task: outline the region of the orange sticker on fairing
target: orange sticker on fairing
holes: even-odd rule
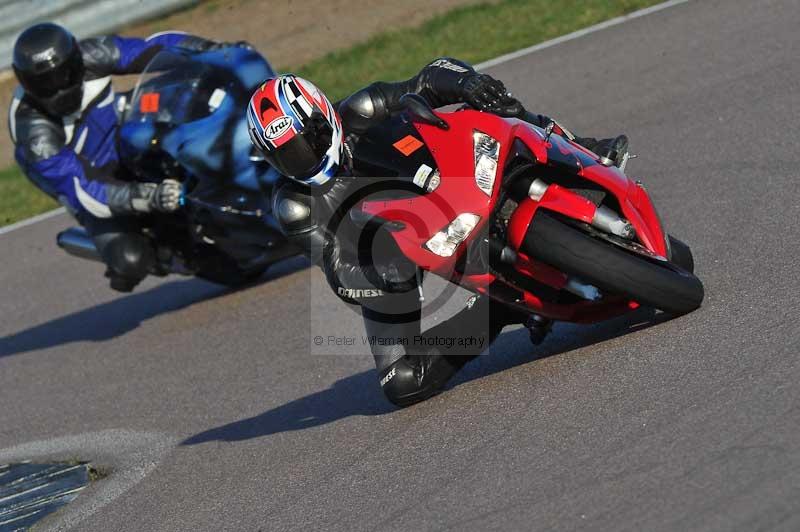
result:
[[[141,113],[154,113],[158,112],[159,108],[159,93],[145,93],[141,95],[139,107]]]
[[[408,157],[424,145],[424,143],[412,135],[409,135],[393,144],[394,147],[404,155]]]

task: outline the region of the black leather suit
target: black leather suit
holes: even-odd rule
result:
[[[358,175],[351,162],[359,160],[359,139],[368,128],[400,111],[399,98],[407,93],[419,93],[433,108],[464,102],[468,83],[476,74],[472,67],[455,59],[443,58],[430,63],[411,79],[393,83],[377,82],[355,93],[338,105],[346,140],[347,163],[339,175],[325,186],[315,189],[286,180],[277,186],[274,195],[274,210],[285,233],[307,251],[312,261],[320,264],[332,289],[347,303],[360,305],[368,338],[387,340],[370,342],[382,389],[391,402],[402,406],[423,400],[441,390],[451,376],[490,344],[505,324],[522,321],[524,317],[499,308],[484,298],[445,322],[420,334],[421,308],[414,267],[401,256],[386,233],[379,231],[372,246],[371,256],[365,261],[361,226],[357,227],[348,215],[348,209],[358,197],[367,177]],[[448,347],[447,342],[414,341],[422,339],[456,339],[467,335],[484,342],[468,348]],[[505,111],[543,127],[550,121],[547,117],[529,114],[513,99],[514,108]],[[431,342],[445,345],[430,347]]]

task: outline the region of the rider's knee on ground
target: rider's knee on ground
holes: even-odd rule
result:
[[[404,299],[403,295],[391,297],[386,297],[376,301],[374,306],[379,307],[380,310],[367,306],[361,308],[372,354],[374,358],[380,385],[388,400],[398,406],[406,406],[426,399],[438,391],[442,386],[432,388],[430,376],[419,377],[419,368],[409,359],[409,350],[420,330],[420,316],[418,299],[416,312],[407,320],[399,319],[398,315],[390,314],[382,306]]]
[[[439,388],[432,389],[429,382],[425,387],[417,377],[415,369],[408,359],[404,357],[389,366],[384,372],[380,373],[380,384],[383,392],[388,400],[396,406],[404,407],[427,399],[439,390]]]
[[[364,321],[365,331],[378,373],[383,376],[390,366],[407,355],[407,347],[414,341],[414,337],[420,334],[420,317],[419,304],[417,304],[417,311],[411,315],[405,315],[408,319],[396,319],[404,317],[378,311],[370,306],[362,306],[361,311]],[[384,297],[382,302],[377,299],[372,304],[376,306],[386,305],[399,297]]]
[[[463,366],[467,359],[459,357],[446,357],[434,352],[426,355],[412,355],[401,358],[379,373],[381,388],[388,400],[397,406],[404,407],[423,401],[440,392],[455,373]]]

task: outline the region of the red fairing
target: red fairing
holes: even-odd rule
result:
[[[643,245],[652,251],[662,256],[667,255],[665,235],[662,227],[648,194],[644,189],[629,178],[619,169],[614,166],[608,167],[597,164],[582,168],[578,175],[588,180],[593,181],[612,193],[617,199],[622,210],[622,214],[634,227]],[[574,143],[568,143],[560,138],[553,137],[555,142],[567,145],[569,150],[582,152],[594,158],[593,153]]]
[[[509,243],[514,249],[518,250],[536,211],[541,208],[560,213],[589,224],[595,215],[596,207],[591,201],[556,184],[551,184],[540,200],[536,201],[530,198],[526,198],[520,203],[520,207],[514,212],[509,223]]]
[[[548,151],[555,157],[579,163],[574,169],[579,176],[596,183],[616,197],[624,217],[630,221],[643,245],[659,255],[666,256],[665,236],[647,192],[615,167],[606,167],[597,163],[595,155],[555,134],[546,140],[542,129],[516,119],[504,119],[491,114],[468,110],[437,114],[451,126],[446,130],[422,123],[413,124],[433,156],[440,174],[440,185],[432,192],[409,199],[363,202],[362,211],[386,220],[402,222],[405,228],[391,232],[402,252],[423,269],[436,273],[478,293],[487,293],[490,285],[505,282],[490,273],[464,275],[456,270],[459,260],[485,227],[499,198],[503,170],[515,139],[519,139],[527,145],[540,164],[548,165]],[[538,209],[543,208],[589,224],[597,210],[593,202],[555,183],[549,186],[539,202],[529,197],[522,200],[510,219],[508,227],[508,245],[517,251]],[[513,287],[520,296],[508,304],[555,319],[582,322],[598,321],[629,311],[635,303],[621,299],[607,298],[600,302],[584,301],[567,305],[548,303],[529,291]],[[475,183],[474,131],[489,135],[500,143],[497,174],[491,196],[487,196]],[[428,250],[425,245],[436,233],[445,229],[459,214],[470,213],[480,217],[480,221],[465,242],[459,246],[452,257],[441,257]],[[563,289],[567,282],[567,275],[519,253],[514,268],[523,275],[557,289]]]
[[[489,197],[475,185],[475,173],[473,153],[473,131],[477,129],[498,139],[507,139],[513,128],[505,120],[488,114],[471,111],[442,114],[452,128],[446,131],[426,124],[414,123],[415,127],[433,155],[442,178],[439,187],[433,192],[415,198],[391,201],[365,202],[361,208],[364,212],[384,218],[404,222],[407,228],[393,233],[404,254],[423,268],[438,274],[452,272],[457,261],[467,248],[463,244],[452,257],[441,257],[424,248],[425,243],[435,234],[447,226],[461,213],[471,213],[479,216],[480,220],[472,235],[478,234],[486,223],[496,200],[500,179],[496,179],[493,194]],[[508,150],[504,144],[501,151],[498,168],[503,168]]]

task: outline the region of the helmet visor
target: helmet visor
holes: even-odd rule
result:
[[[15,69],[18,78],[24,89],[33,96],[37,98],[48,98],[62,91],[71,89],[83,83],[84,67],[80,51],[76,48],[64,62],[37,73],[25,72]]]
[[[303,179],[316,175],[321,169],[328,151],[331,147],[333,134],[332,127],[317,109],[307,121],[301,133],[276,149],[271,150],[265,153],[266,160],[281,173],[286,176]]]

